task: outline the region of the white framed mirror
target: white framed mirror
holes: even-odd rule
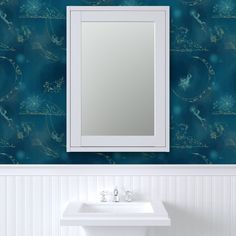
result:
[[[169,152],[169,7],[164,6],[160,7],[85,7],[69,6],[67,10],[67,151],[72,152],[156,152]]]

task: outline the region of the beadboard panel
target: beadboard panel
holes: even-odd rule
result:
[[[150,232],[150,236],[220,236],[235,236],[236,230],[236,174],[229,175],[225,166],[224,168],[225,176],[222,171],[218,174],[202,176],[200,167],[198,176],[195,168],[195,175],[180,175],[176,174],[168,175],[133,175],[131,169],[129,176],[126,171],[123,175],[115,175],[109,170],[101,175],[86,175],[86,173],[73,175],[37,175],[37,171],[34,175],[12,175],[0,175],[0,236],[83,236],[82,230],[78,227],[61,227],[59,223],[60,215],[60,211],[68,200],[78,199],[82,201],[90,201],[98,199],[100,190],[106,190],[111,191],[116,185],[122,194],[123,190],[131,189],[135,194],[135,199],[156,201],[159,199],[163,201],[169,213],[172,223],[172,227],[162,227],[157,229],[153,228]],[[171,173],[171,166],[166,172]]]

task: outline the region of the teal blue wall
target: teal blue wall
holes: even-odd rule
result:
[[[232,0],[100,0],[53,0],[0,0],[0,164],[74,164],[172,164],[236,164],[236,46],[236,2]],[[66,32],[65,9],[66,5],[167,5],[171,6],[171,149],[170,153],[66,153],[65,141],[66,129],[66,98],[65,94],[66,74]]]

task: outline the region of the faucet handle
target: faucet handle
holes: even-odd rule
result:
[[[130,202],[133,200],[133,192],[128,190],[126,191],[125,192],[125,201]]]
[[[107,197],[106,199],[107,192],[105,191],[103,191],[100,193],[101,197],[101,202],[107,202]]]

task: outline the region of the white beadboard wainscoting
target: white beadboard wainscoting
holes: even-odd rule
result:
[[[124,165],[94,166],[84,165],[52,166],[48,165],[10,166],[2,165],[0,168],[0,236],[84,236],[79,227],[60,227],[60,213],[62,208],[68,200],[78,199],[82,201],[99,200],[99,192],[102,190],[112,190],[117,186],[121,193],[125,190],[132,190],[135,194],[134,198],[137,200],[150,200],[155,202],[158,198],[163,201],[172,221],[172,226],[152,229],[149,236],[236,236],[236,166],[174,166]]]

